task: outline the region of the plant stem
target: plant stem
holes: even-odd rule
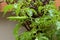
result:
[[[26,22],[25,21],[24,26],[28,31],[30,31],[30,28]]]

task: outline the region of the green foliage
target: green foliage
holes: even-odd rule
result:
[[[4,8],[4,16],[9,10],[12,9],[11,11],[13,12],[15,12],[15,16],[8,17],[9,20],[18,21],[18,24],[16,26],[14,30],[14,34],[16,38],[16,40],[53,40],[54,37],[53,37],[53,35],[56,35],[57,37],[56,37],[57,39],[60,40],[59,38],[60,38],[60,36],[57,36],[57,35],[60,35],[60,34],[58,34],[60,31],[58,32],[58,29],[60,29],[60,26],[59,25],[60,25],[59,21],[60,22],[60,11],[56,9],[55,5],[54,5],[54,1],[51,0],[50,1],[48,0],[47,2],[46,0],[19,0],[16,3],[13,4],[10,4],[8,5]],[[26,27],[27,31],[26,31],[19,35],[18,33],[21,26]],[[28,28],[27,28],[28,27]],[[58,37],[59,37],[59,38]]]

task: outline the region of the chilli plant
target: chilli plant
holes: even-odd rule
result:
[[[57,8],[56,10],[55,4],[53,0],[7,0],[5,1],[9,4],[5,7],[4,8],[4,14],[2,15],[6,15],[6,14],[8,11],[15,14],[13,15],[15,16],[12,16],[6,17],[10,20],[19,22],[15,25],[17,26],[15,27],[13,32],[16,39],[17,40],[60,40],[59,38],[60,36],[59,37],[60,33],[59,35],[60,30],[59,32],[60,26],[59,27],[60,23],[60,12]],[[19,29],[22,27],[24,27],[28,30],[24,32],[20,34],[19,33]],[[24,30],[24,29],[23,28],[23,30]]]

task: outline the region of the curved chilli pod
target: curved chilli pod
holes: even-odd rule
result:
[[[20,16],[22,17],[18,16],[14,16],[12,17],[8,17],[8,19],[13,20],[23,20],[29,18],[26,16]]]

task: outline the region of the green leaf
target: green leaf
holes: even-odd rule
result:
[[[16,39],[17,40],[18,40],[18,36],[20,35],[18,35],[20,27],[22,27],[21,23],[16,24],[16,28],[15,26],[13,33]]]
[[[38,34],[38,35],[35,40],[50,40],[45,36],[43,36],[43,34]]]
[[[43,8],[43,6],[39,6],[38,8],[38,12],[40,12],[40,14]]]
[[[36,15],[37,15],[37,12],[33,9],[28,8],[24,8],[25,11],[28,15],[30,18],[33,14]]]
[[[32,9],[31,9],[35,16],[36,14],[37,16],[37,14],[36,10]]]
[[[24,33],[20,35],[20,39],[18,40],[32,40],[32,36],[30,32],[24,32]]]
[[[16,9],[15,10],[16,16],[20,16],[19,15],[21,8],[20,8],[22,5],[21,6],[19,2],[17,5],[16,3]]]
[[[18,4],[15,3],[14,6],[15,10],[16,8],[17,10]]]
[[[51,17],[55,16],[53,15],[54,11],[55,10],[48,10]]]
[[[32,10],[29,8],[26,9],[27,14],[31,17],[33,14]]]
[[[13,9],[13,5],[12,4],[8,4],[10,5],[5,6],[3,11],[4,11],[3,17],[8,11],[9,11]]]

